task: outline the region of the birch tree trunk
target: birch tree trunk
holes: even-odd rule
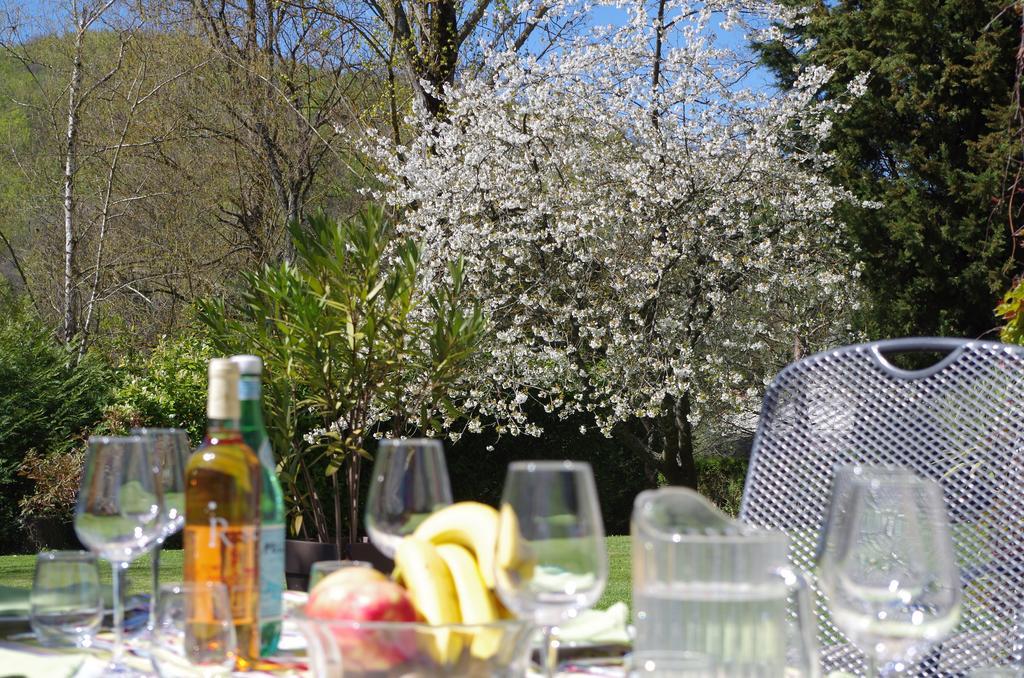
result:
[[[77,171],[78,159],[79,110],[82,83],[83,47],[85,32],[89,23],[83,14],[76,17],[76,31],[71,72],[69,80],[67,126],[65,132],[65,149],[63,183],[64,249],[64,257],[62,325],[62,337],[65,342],[70,342],[78,332],[77,319],[78,315],[76,285],[76,279],[75,176]]]

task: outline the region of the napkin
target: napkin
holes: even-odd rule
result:
[[[587,610],[580,612],[576,618],[559,626],[557,637],[560,642],[585,644],[630,644],[630,637],[628,631],[629,609],[626,603],[619,601],[605,610]]]

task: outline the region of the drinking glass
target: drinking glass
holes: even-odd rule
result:
[[[525,461],[509,464],[499,514],[499,526],[495,558],[495,577],[499,598],[517,617],[530,620],[542,627],[544,647],[543,661],[546,676],[554,676],[557,660],[557,647],[554,641],[557,625],[576,616],[578,612],[591,607],[598,601],[606,585],[608,570],[603,524],[591,467],[588,463],[569,461]]]
[[[45,646],[66,646],[89,647],[102,622],[103,608],[99,585],[97,562],[93,554],[83,551],[44,551],[37,556],[33,585],[30,597],[30,619],[31,627],[39,643]]]
[[[227,588],[222,582],[197,582],[161,586],[156,619],[152,635],[151,661],[160,678],[173,678],[189,676],[229,676],[236,661],[236,638]]]
[[[161,518],[162,530],[154,545],[151,562],[152,590],[147,628],[151,631],[153,627],[160,588],[159,579],[161,549],[166,539],[181,531],[184,524],[185,468],[191,452],[190,444],[187,434],[184,430],[172,428],[135,428],[131,433],[145,438],[150,441],[157,481],[162,491],[164,503],[164,510]]]
[[[392,559],[402,538],[412,533],[421,522],[435,510],[453,502],[443,448],[439,441],[431,439],[385,439],[379,444],[369,490],[365,517],[368,534],[375,547]]]
[[[78,538],[94,553],[111,563],[113,575],[113,598],[115,642],[111,661],[104,670],[105,674],[121,676],[140,675],[124,664],[123,620],[124,610],[122,597],[124,572],[130,562],[149,549],[163,532],[162,518],[164,510],[161,488],[157,482],[148,441],[140,436],[125,437],[94,437],[89,439],[89,447],[76,505],[74,523]]]
[[[318,561],[313,564],[310,569],[308,589],[311,591],[319,582],[334,572],[344,568],[355,567],[374,567],[371,563],[365,561],[351,560],[329,560],[325,561]]]
[[[826,596],[834,624],[867,656],[869,676],[890,676],[921,660],[929,649],[949,635],[959,621],[961,602],[960,578],[952,546],[946,510],[940,486],[905,469],[892,467],[843,467],[837,470],[830,510],[818,562],[820,588]]]

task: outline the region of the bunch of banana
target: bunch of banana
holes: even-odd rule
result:
[[[476,502],[460,502],[438,510],[421,523],[414,532],[400,543],[395,556],[395,577],[405,585],[415,606],[429,623],[437,625],[459,623],[470,625],[490,623],[510,616],[495,594],[496,560],[499,570],[531,567],[528,546],[522,539],[511,511],[512,523],[492,507]],[[433,640],[432,652],[438,660],[447,661],[461,653],[465,642],[469,643],[472,656],[486,661],[500,650],[501,634],[500,630],[482,630],[471,636],[439,629]],[[509,530],[500,541],[499,530]],[[502,551],[495,551],[498,544],[502,545]]]

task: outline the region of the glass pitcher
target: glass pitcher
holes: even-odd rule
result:
[[[631,525],[633,562],[633,603],[636,634],[634,649],[634,675],[659,677],[691,675],[686,667],[697,667],[692,674],[712,678],[776,678],[794,676],[817,678],[819,674],[809,593],[802,577],[787,562],[788,537],[782,532],[750,527],[729,518],[701,495],[686,488],[668,487],[640,493],[635,500]]]

